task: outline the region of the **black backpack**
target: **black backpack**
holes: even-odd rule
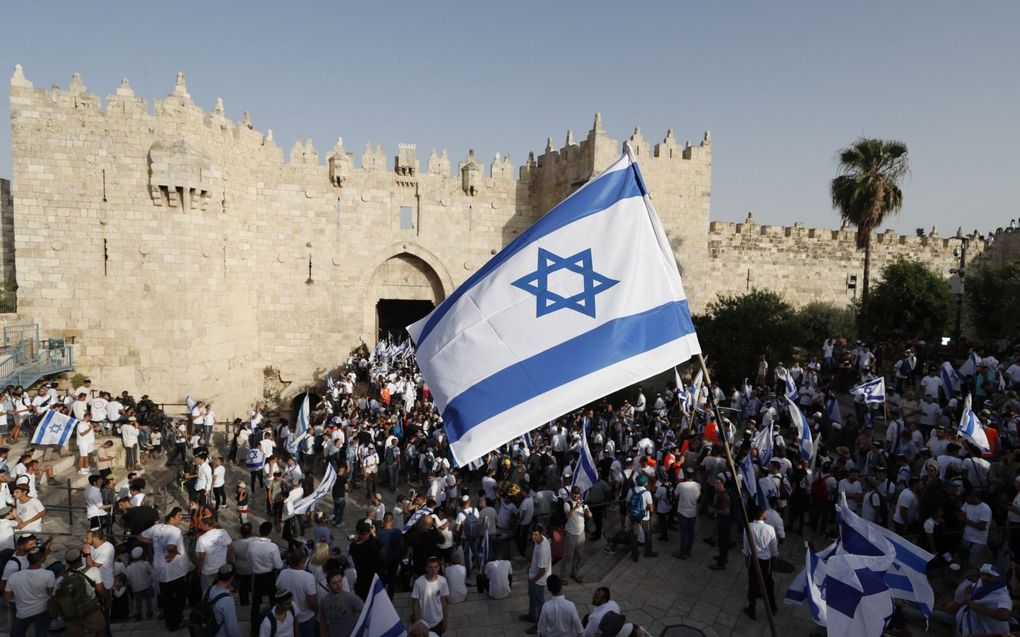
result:
[[[4,570],[9,562],[13,560],[17,563],[17,568],[15,572],[21,570],[21,562],[16,558],[14,549],[5,549],[0,552],[0,575],[2,575]]]
[[[220,600],[231,595],[229,592],[223,592],[218,594],[210,600],[209,596],[212,586],[206,592],[200,603],[192,608],[188,622],[189,632],[192,637],[214,637],[218,631],[220,627],[215,618],[214,607]]]
[[[264,612],[259,623],[259,631],[263,620],[268,619],[270,623],[270,637],[277,637],[277,629],[278,623],[273,609],[273,605],[271,604]],[[294,618],[294,622],[296,623],[296,617],[293,608],[288,611]]]

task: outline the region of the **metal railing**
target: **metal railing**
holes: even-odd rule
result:
[[[13,385],[29,386],[40,378],[58,373],[72,370],[74,366],[74,356],[73,347],[65,344],[64,339],[59,338],[41,339],[39,324],[26,322],[2,326],[2,346],[0,346],[0,386]]]

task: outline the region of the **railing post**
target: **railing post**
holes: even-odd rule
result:
[[[69,531],[73,536],[74,531],[73,524],[73,508],[72,501],[71,482],[70,478],[66,479],[67,497],[68,512],[69,522]]]

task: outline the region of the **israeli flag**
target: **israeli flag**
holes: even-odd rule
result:
[[[789,398],[795,401],[799,398],[799,390],[792,376],[788,370],[785,370],[782,376],[785,384],[785,395]]]
[[[581,437],[582,443],[579,458],[572,471],[573,481],[573,485],[579,487],[584,498],[588,492],[598,479],[595,463],[588,444],[587,427],[583,428]]]
[[[491,561],[491,555],[490,540],[488,524],[483,522],[485,528],[481,548],[481,558],[482,570],[484,573],[484,565]]]
[[[407,328],[416,346],[416,358],[442,416],[455,461],[462,466],[540,424],[689,359],[701,351],[671,246],[654,210],[636,163],[629,152],[537,221],[476,272],[425,318]]]
[[[326,378],[326,387],[331,396],[335,390],[335,383],[332,376],[332,372],[328,372]]]
[[[977,352],[971,351],[966,361],[961,366],[958,371],[959,376],[963,378],[976,376],[977,372],[977,367],[981,360]]]
[[[880,377],[855,386],[850,389],[851,394],[862,397],[866,404],[880,404],[885,402],[885,381],[884,377]]]
[[[406,637],[407,633],[397,612],[391,600],[387,594],[385,587],[377,574],[373,578],[369,596],[351,633],[351,637]]]
[[[888,561],[882,556],[862,558],[858,556],[838,553],[829,558],[825,565],[826,574],[824,579],[827,634],[843,637],[875,637],[883,634],[885,625],[893,614],[894,606],[889,587],[883,579],[880,568]]]
[[[695,376],[691,384],[687,389],[686,401],[688,413],[693,414],[697,408],[703,384],[703,370],[699,370]]]
[[[292,431],[284,442],[284,446],[287,452],[292,456],[298,457],[297,456],[300,450],[301,444],[310,435],[306,432],[298,433]]]
[[[748,452],[738,464],[738,470],[744,487],[748,496],[756,501],[761,505],[764,501],[764,497],[758,497],[758,485],[755,468],[753,462],[752,455]]]
[[[774,439],[773,425],[771,422],[768,427],[764,427],[755,433],[752,438],[751,443],[752,447],[759,451],[758,462],[761,467],[767,467],[772,457],[773,453]]]
[[[78,420],[50,409],[44,415],[37,427],[31,441],[33,445],[54,445],[63,446],[67,444],[71,433],[75,430]]]
[[[862,518],[848,508],[844,497],[837,507],[837,517],[840,524],[841,546],[844,551],[860,555],[883,555],[892,550],[893,560],[883,577],[893,597],[914,602],[925,617],[930,618],[934,602],[934,593],[927,576],[927,565],[935,556],[892,531]]]
[[[827,606],[823,589],[827,572],[826,563],[821,557],[819,553],[814,553],[808,547],[806,565],[804,572],[805,578],[805,598],[811,611],[815,623],[822,626],[827,626]]]
[[[189,414],[191,413],[197,404],[190,394],[185,397],[186,404]]]
[[[965,399],[962,416],[959,426],[959,431],[960,435],[967,439],[980,449],[983,454],[991,453],[990,447],[985,429],[972,410],[972,396],[968,393]]]
[[[431,515],[433,511],[431,508],[426,506],[416,511],[406,522],[402,530],[402,534],[405,534],[412,530],[419,520],[426,515]]]
[[[959,373],[955,370],[951,364],[947,361],[942,364],[940,368],[940,375],[948,397],[951,397],[962,388],[962,379]]]
[[[297,418],[295,433],[301,435],[309,430],[310,406],[310,398],[308,393],[306,393],[302,402]]]
[[[684,405],[684,398],[686,394],[683,383],[681,377],[677,368],[674,368],[676,388],[677,390],[677,398],[680,406],[683,407]]]
[[[805,414],[788,394],[786,398],[793,427],[797,433],[801,453],[802,457],[806,462],[810,463],[814,454],[814,443],[812,439],[812,433]]]
[[[843,425],[843,419],[839,402],[834,394],[833,397],[826,403],[826,413],[830,422],[834,424],[839,428]]]
[[[305,514],[313,508],[318,502],[331,493],[332,488],[337,476],[332,464],[327,463],[326,469],[323,478],[318,487],[308,495],[301,498],[294,503],[292,509],[286,517]]]
[[[263,469],[265,458],[264,454],[259,447],[253,447],[248,452],[246,460],[246,466],[249,471],[258,471]]]
[[[784,603],[794,605],[801,605],[813,595],[810,589],[812,581],[814,586],[821,587],[825,577],[824,561],[838,549],[840,543],[834,542],[816,553],[812,552],[805,541],[808,553],[808,558],[805,562],[805,567],[793,580],[784,597]],[[819,621],[819,614],[812,610],[815,620],[820,625],[824,625],[824,605],[821,609],[821,621]]]

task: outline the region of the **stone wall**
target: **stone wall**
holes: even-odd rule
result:
[[[5,296],[14,294],[16,283],[14,234],[14,206],[10,180],[0,179],[0,284],[3,288]],[[7,307],[0,307],[0,312],[13,312],[13,303],[9,303]]]
[[[587,136],[577,142],[569,131],[561,149],[549,140],[542,155],[531,154],[517,170],[509,156],[497,154],[487,165],[472,152],[454,165],[444,149],[421,161],[414,144],[399,144],[395,156],[370,143],[357,157],[340,140],[321,154],[310,139],[297,139],[286,153],[274,140],[272,131],[259,132],[246,112],[239,123],[225,118],[222,100],[208,113],[193,104],[182,73],[168,96],[150,104],[135,95],[127,80],[104,102],[75,74],[67,88],[36,89],[18,66],[10,82],[14,205],[0,193],[0,246],[4,280],[13,280],[16,253],[19,317],[39,321],[50,336],[76,336],[79,368],[107,389],[149,393],[158,402],[179,402],[188,394],[212,400],[220,417],[240,416],[261,394],[267,366],[296,394],[343,358],[360,337],[374,343],[377,327],[376,302],[392,298],[438,302],[549,209],[619,157],[622,145],[607,135],[598,114]],[[678,142],[672,131],[653,145],[636,129],[626,143],[635,154],[682,271],[693,311],[698,312],[719,293],[732,294],[754,287],[777,289],[797,305],[816,299],[847,303],[846,276],[860,271],[861,259],[850,231],[758,226],[749,218],[744,224],[710,223],[712,144],[707,132],[697,145]],[[954,239],[876,235],[874,271],[896,256],[919,258],[942,273],[953,265]],[[985,240],[975,236],[970,255],[979,259]]]

